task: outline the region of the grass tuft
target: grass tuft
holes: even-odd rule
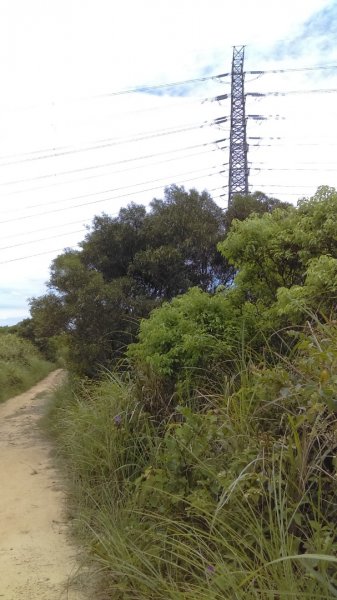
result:
[[[42,358],[34,346],[28,341],[21,338],[14,334],[2,333],[0,336],[0,403],[28,389],[48,374],[55,366]]]
[[[176,407],[161,423],[144,409],[138,385],[128,374],[107,374],[101,383],[67,383],[56,394],[49,413],[50,426],[57,438],[59,451],[66,462],[70,485],[70,493],[77,532],[99,569],[105,597],[117,600],[270,600],[327,600],[337,597],[336,458],[337,338],[335,325],[326,323],[302,335],[289,360],[283,356],[267,363],[261,356],[254,364],[251,359],[245,364],[241,355],[234,376],[218,382],[221,393],[195,391],[195,401]]]

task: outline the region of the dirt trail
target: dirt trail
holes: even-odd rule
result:
[[[44,392],[48,392],[59,383],[63,375],[62,370],[56,370],[27,392],[11,399],[0,406],[0,600],[84,600],[85,596],[74,585],[79,566],[76,557],[76,550],[69,540],[64,509],[64,495],[58,476],[50,457],[50,445],[40,432],[37,423],[42,413],[45,400]]]

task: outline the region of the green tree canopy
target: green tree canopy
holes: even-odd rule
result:
[[[337,213],[337,192],[329,188],[320,188],[313,198],[301,201],[298,208],[291,206],[280,207],[260,215],[253,214],[244,220],[235,219],[226,237],[218,246],[235,268],[236,274],[232,285],[218,290],[215,296],[199,289],[193,289],[156,309],[141,325],[138,341],[129,347],[129,354],[144,388],[148,387],[153,397],[158,389],[157,402],[165,397],[167,403],[182,382],[191,388],[199,386],[201,377],[212,377],[220,369],[224,374],[239,357],[240,347],[245,346],[247,352],[263,352],[266,358],[274,347],[279,352],[289,349],[289,342],[279,330],[284,326],[302,325],[314,312],[329,316],[337,309],[337,227],[335,217]]]
[[[283,287],[289,288],[295,285],[303,285],[310,260],[325,254],[337,258],[337,227],[336,223],[337,205],[337,191],[331,188],[321,187],[313,197],[299,202],[298,208],[293,207],[277,208],[271,213],[266,213],[261,216],[253,215],[241,222],[237,220],[232,223],[231,229],[224,241],[219,244],[219,249],[237,271],[235,286],[244,293],[247,299],[271,304],[275,301],[278,288]]]
[[[242,221],[249,217],[252,213],[259,215],[266,213],[270,213],[277,208],[285,208],[291,205],[289,204],[268,196],[262,192],[258,191],[248,195],[238,195],[234,196],[233,201],[227,209],[225,213],[225,227],[227,232],[235,218]]]
[[[220,284],[226,284],[232,280],[234,270],[216,247],[225,234],[223,212],[206,192],[200,193],[195,190],[186,191],[183,187],[171,186],[165,190],[164,199],[153,199],[147,211],[144,206],[133,204],[121,209],[117,218],[104,214],[95,218],[78,251],[67,250],[52,262],[49,284],[50,292],[46,296],[31,300],[31,313],[40,340],[42,331],[48,336],[57,333],[66,332],[69,342],[69,356],[76,371],[92,375],[100,368],[123,356],[126,347],[134,338],[138,330],[140,320],[163,301],[185,292],[192,286],[199,286],[204,290],[213,290]]]

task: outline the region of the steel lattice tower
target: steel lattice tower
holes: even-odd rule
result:
[[[244,61],[244,46],[233,48],[231,87],[231,115],[230,138],[229,171],[228,200],[228,205],[230,205],[235,195],[237,194],[248,195],[248,172],[246,130],[245,104],[244,83],[244,73],[243,69]]]

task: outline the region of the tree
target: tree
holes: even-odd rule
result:
[[[335,190],[320,188],[313,198],[301,201],[298,208],[288,206],[258,215],[254,213],[244,220],[234,220],[227,236],[218,246],[237,271],[233,284],[212,295],[197,288],[191,290],[154,310],[141,324],[137,342],[129,346],[128,354],[141,384],[143,398],[153,402],[149,409],[156,411],[166,409],[184,388],[183,401],[190,391],[203,385],[203,381],[221,380],[219,375],[236,368],[240,349],[244,348],[247,357],[252,352],[263,353],[265,359],[274,358],[273,350],[280,352],[289,351],[289,341],[283,339],[281,334],[273,335],[284,325],[299,326],[319,310],[325,317],[336,311],[337,301],[337,229],[335,218],[337,211],[337,194]]]
[[[94,218],[91,228],[84,240],[80,245],[82,249],[81,257],[81,261],[84,267],[89,270],[96,270],[102,274],[104,281],[108,282],[119,277],[127,276],[129,266],[137,252],[146,248],[146,241],[143,234],[144,224],[147,218],[145,206],[132,203],[126,208],[121,209],[117,218],[113,218],[106,214],[103,214]]]
[[[225,240],[219,244],[219,248],[229,262],[233,264],[237,271],[233,287],[242,292],[244,298],[254,302],[259,301],[270,307],[276,300],[279,287],[287,288],[304,285],[309,264],[312,259],[325,255],[337,258],[337,229],[336,225],[337,203],[337,192],[333,188],[321,187],[312,198],[300,200],[298,208],[293,207],[277,208],[271,213],[266,213],[260,216],[253,214],[244,221],[235,220]]]
[[[30,307],[31,319],[26,319],[19,324],[18,331],[19,335],[31,340],[48,359],[55,360],[55,354],[54,349],[51,343],[52,338],[60,334],[65,329],[67,322],[67,314],[64,306],[60,298],[52,293],[48,293],[38,298],[33,298],[29,300]]]
[[[150,205],[151,211],[145,226],[146,237],[151,248],[173,248],[179,253],[181,261],[180,266],[177,261],[177,254],[172,254],[173,260],[179,268],[174,275],[172,271],[172,284],[177,275],[180,282],[176,289],[171,285],[172,297],[198,284],[203,290],[213,290],[220,283],[225,284],[229,282],[233,275],[233,271],[228,264],[217,250],[217,242],[225,235],[224,217],[223,212],[211,198],[207,191],[200,194],[194,189],[187,194],[184,189],[177,186],[171,186],[165,190],[165,195],[163,200],[154,199]],[[182,283],[181,276],[185,280],[185,284]]]
[[[227,209],[225,214],[224,221],[226,230],[228,231],[234,219],[242,221],[249,217],[252,213],[259,215],[266,213],[270,213],[277,208],[286,208],[291,205],[277,199],[271,198],[262,192],[257,191],[246,196],[242,195],[236,195],[231,204]]]
[[[73,368],[79,372],[94,376],[100,368],[109,366],[124,355],[126,346],[135,339],[139,326],[139,320],[162,302],[186,291],[196,284],[205,290],[214,290],[218,284],[227,284],[233,278],[233,269],[217,248],[217,244],[224,236],[223,213],[206,192],[200,194],[195,190],[185,191],[183,187],[171,186],[165,190],[164,200],[152,200],[148,211],[142,206],[134,204],[120,210],[118,217],[113,218],[106,214],[95,217],[91,228],[80,245],[80,250],[67,250],[52,262],[49,284],[50,292],[47,296],[32,300],[32,316],[38,327],[45,323],[45,334],[55,335],[53,327],[49,330],[49,322],[54,323],[56,316],[53,311],[57,308],[59,330],[66,333],[69,345],[69,357]]]

